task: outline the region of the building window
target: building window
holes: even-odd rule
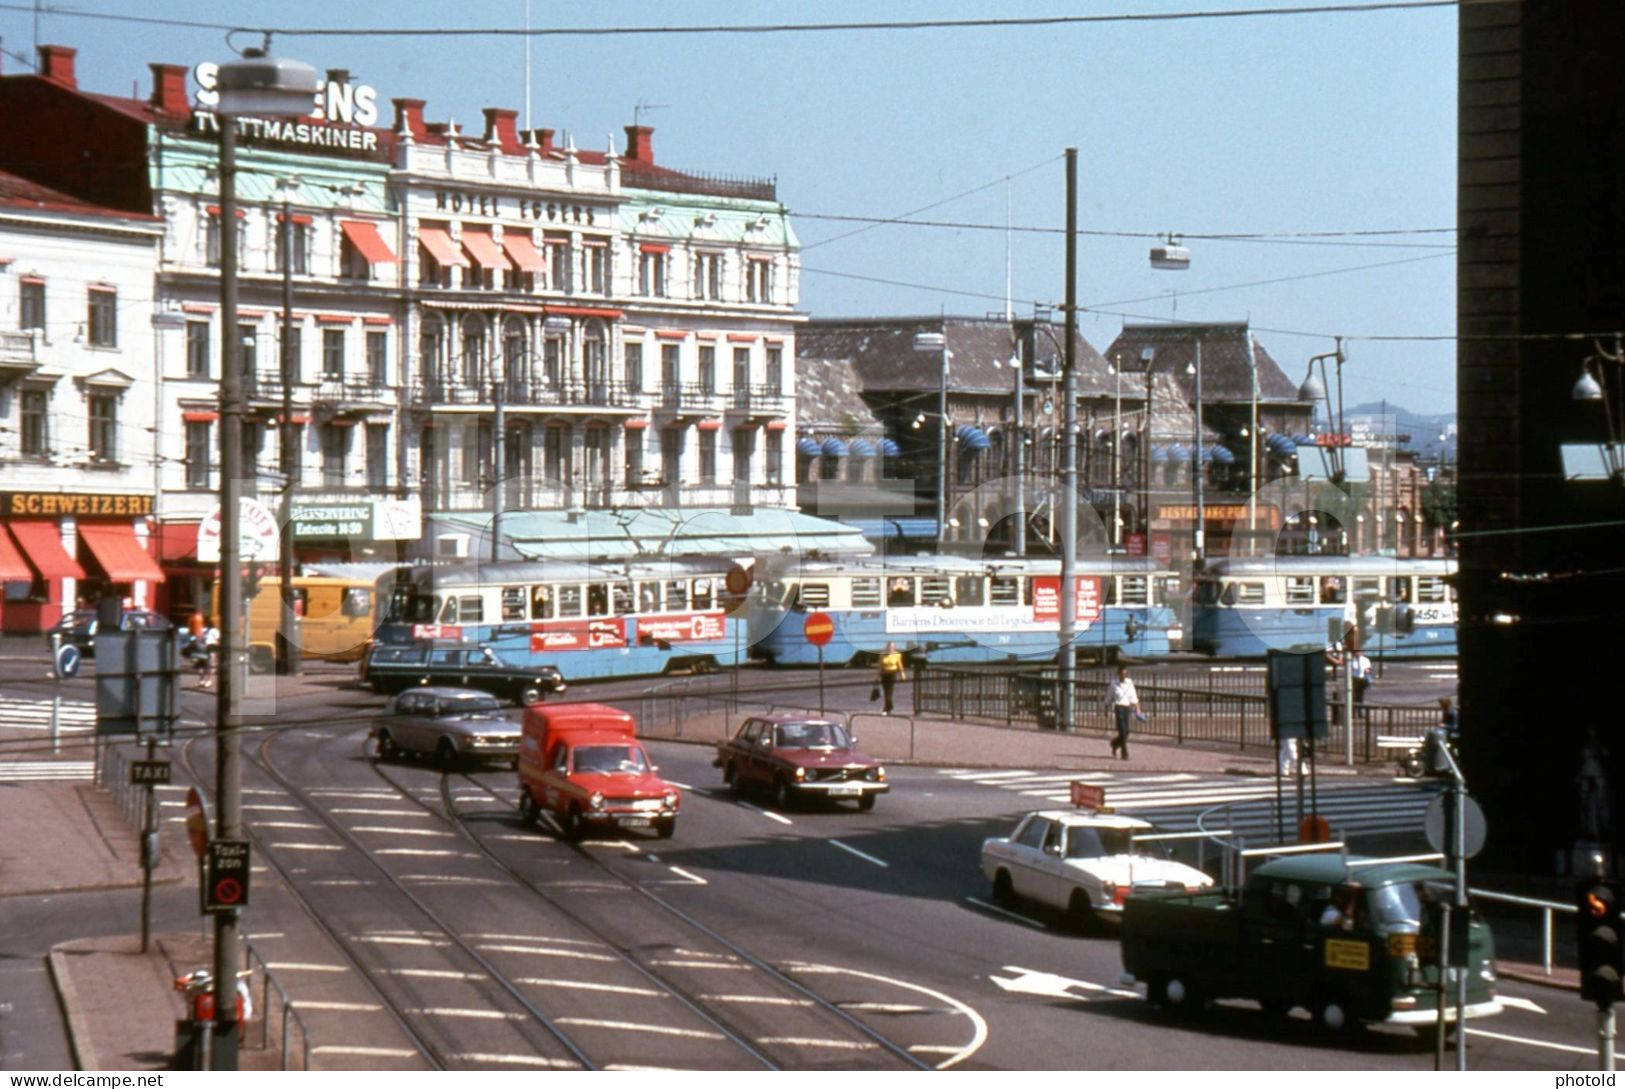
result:
[[[442,267],[440,263],[427,248],[419,245],[419,286],[450,287],[450,269]]]
[[[638,290],[640,295],[654,297],[663,297],[667,295],[667,254],[665,250],[655,250],[643,249],[639,255],[639,267]]]
[[[21,453],[26,456],[43,457],[49,454],[48,393],[44,390],[25,390],[21,392],[20,403]]]
[[[661,344],[661,378],[664,394],[669,397],[677,397],[680,387],[680,346],[675,344]]]
[[[212,425],[207,422],[188,422],[185,426],[186,453],[185,474],[187,488],[195,489],[208,489],[210,481],[210,466],[212,450]]]
[[[117,292],[110,288],[90,288],[88,295],[88,338],[91,345],[101,347],[117,347]]]
[[[782,348],[770,346],[766,350],[765,383],[769,392],[776,396],[783,393],[783,357]]]
[[[593,294],[604,295],[609,294],[609,247],[602,243],[584,243],[583,252],[585,290]]]
[[[186,373],[188,377],[208,378],[210,373],[210,324],[206,321],[188,321],[186,325]]]
[[[483,328],[474,328],[465,332],[463,342],[462,379],[465,387],[471,390],[483,391],[484,385],[485,336]]]
[[[328,379],[343,379],[345,372],[346,331],[342,328],[334,329],[323,329],[322,376]]]
[[[544,443],[544,478],[548,484],[563,485],[570,483],[571,473],[570,427],[550,424],[545,430]]]
[[[366,335],[366,347],[369,379],[375,387],[381,388],[387,385],[388,379],[387,333],[382,331],[369,331]]]
[[[562,390],[565,382],[565,339],[561,336],[549,335],[544,337],[543,363],[543,377],[548,389],[555,391]]]
[[[549,270],[549,285],[552,290],[560,292],[569,292],[571,288],[571,249],[568,237],[548,236],[543,240],[546,247]]]
[[[585,433],[584,453],[585,457],[584,476],[587,486],[596,492],[609,479],[610,461],[610,449],[609,430],[604,427],[589,427]]]
[[[366,463],[367,481],[370,488],[379,489],[387,487],[389,475],[389,424],[368,424],[366,428]]]
[[[625,381],[628,391],[633,394],[641,393],[643,386],[643,348],[642,344],[628,343],[624,347],[624,363]]]
[[[279,213],[274,241],[275,249],[272,260],[273,271],[284,272],[282,258],[286,235],[286,243],[290,248],[290,268],[294,274],[309,275],[312,228],[308,222],[301,222],[309,217],[294,216],[292,224],[283,220]]]
[[[698,253],[695,259],[695,270],[694,291],[697,298],[705,300],[720,300],[722,296],[722,255],[718,253]]]
[[[115,395],[94,394],[89,397],[89,427],[88,446],[92,460],[100,462],[116,462],[118,453],[117,400]]]
[[[262,423],[244,420],[240,428],[240,445],[242,464],[247,467],[257,467],[264,449],[265,428]],[[252,470],[257,474],[257,468]]]
[[[772,261],[765,259],[752,258],[746,261],[746,302],[768,304],[773,302]]]
[[[351,427],[329,423],[322,426],[321,435],[323,485],[329,487],[340,487],[344,485],[350,445]]]
[[[698,448],[699,464],[699,481],[703,484],[715,484],[717,475],[717,431],[701,430],[699,434]]]
[[[661,437],[662,481],[667,486],[676,485],[680,480],[680,475],[683,429],[675,427],[663,429]]]
[[[716,351],[714,345],[702,344],[699,348],[699,382],[700,392],[705,395],[710,395],[715,392],[716,384]]]
[[[22,279],[19,284],[19,315],[18,328],[22,330],[38,329],[43,332],[46,327],[45,282],[40,279]]]
[[[733,351],[733,386],[735,391],[742,396],[748,395],[750,388],[751,367],[751,350],[747,347],[736,347]]]
[[[490,425],[482,419],[476,424],[465,424],[462,433],[462,476],[464,484],[472,486],[480,485],[483,477],[482,468],[489,459],[492,447]]]
[[[780,434],[768,433],[765,439],[765,476],[767,484],[775,486],[782,485],[783,481],[783,448]]]
[[[751,481],[751,464],[754,451],[754,431],[749,428],[738,428],[733,433],[733,447],[734,479],[736,483],[747,484]]]
[[[242,376],[246,382],[252,383],[257,370],[257,326],[244,324],[239,326],[239,363]]]
[[[630,489],[641,487],[643,475],[644,435],[641,430],[625,431],[625,466],[626,486]]]
[[[279,363],[279,374],[286,380],[297,383],[302,371],[302,328],[297,324],[287,326],[279,323],[278,329]]]
[[[209,267],[218,268],[221,264],[221,247],[222,243],[221,218],[217,210],[208,214],[205,231],[206,262]],[[246,250],[245,241],[246,233],[243,214],[239,212],[237,219],[237,265],[242,270]]]

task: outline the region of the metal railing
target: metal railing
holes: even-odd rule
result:
[[[1488,890],[1469,888],[1469,897],[1480,900],[1536,909],[1540,912],[1542,925],[1541,962],[1544,973],[1551,976],[1553,968],[1554,913],[1577,914],[1578,909],[1575,904],[1544,900]]]
[[[333,376],[322,376],[315,388],[312,398],[313,405],[329,405],[381,404],[390,400],[393,391],[383,383],[364,378]]]
[[[540,407],[550,408],[575,406],[596,407],[636,407],[640,401],[641,393],[621,382],[595,378],[584,381],[552,380],[544,376],[531,377],[513,376],[495,383],[452,378],[432,379],[412,385],[408,395],[410,402],[417,405],[494,405],[496,387],[500,386],[504,404],[511,408]]]

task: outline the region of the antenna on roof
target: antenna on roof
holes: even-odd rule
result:
[[[634,125],[642,125],[644,115],[654,110],[670,108],[667,104],[650,103],[647,99],[640,98],[634,106]]]

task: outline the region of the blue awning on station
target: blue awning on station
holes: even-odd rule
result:
[[[848,455],[849,451],[846,443],[837,437],[831,437],[824,440],[821,449],[824,456],[829,457],[843,457]]]
[[[1282,457],[1290,457],[1296,454],[1297,444],[1291,437],[1283,433],[1271,433],[1265,440],[1267,448],[1272,452]]]
[[[901,455],[901,449],[898,443],[890,437],[885,437],[880,440],[879,447],[880,454],[885,457],[896,457]]]
[[[850,445],[850,454],[855,457],[873,457],[876,453],[876,446],[870,441],[863,438],[856,438]]]
[[[796,445],[797,453],[809,457],[818,457],[822,452],[822,448],[816,440],[806,437],[799,438]]]
[[[1234,454],[1226,447],[1215,444],[1207,450],[1203,460],[1211,460],[1220,464],[1232,464],[1235,460]]]
[[[978,452],[987,450],[990,445],[990,441],[984,432],[978,427],[969,424],[959,426],[956,433],[959,441],[972,451]]]
[[[934,517],[900,516],[896,517],[844,519],[844,523],[858,530],[863,536],[872,540],[907,540],[914,541],[935,539],[937,534],[937,523]]]

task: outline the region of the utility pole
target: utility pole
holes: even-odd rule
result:
[[[493,563],[500,561],[500,521],[505,502],[505,408],[503,380],[493,375],[492,386],[494,409],[494,428],[492,477],[494,482],[492,490],[493,504],[491,527],[491,543],[490,558]]]
[[[1122,397],[1121,382],[1121,357],[1120,352],[1114,359],[1112,370],[1114,377],[1114,406],[1111,467],[1111,480],[1113,495],[1112,549],[1114,553],[1121,553],[1121,506],[1122,462],[1120,448],[1122,431],[1121,420]]]
[[[1203,433],[1202,343],[1199,336],[1195,343],[1194,378],[1195,404],[1196,408],[1192,456],[1193,462],[1192,471],[1195,509],[1194,554],[1194,569],[1200,573],[1205,563],[1205,534]]]
[[[1025,446],[1026,440],[1024,402],[1025,398],[1024,381],[1025,362],[1018,341],[1014,362],[1015,367],[1014,386],[1015,393],[1014,416],[1014,431],[1015,435],[1012,464],[1015,487],[1015,522],[1012,532],[1012,549],[1017,556],[1024,556],[1026,552],[1026,502],[1024,477],[1025,467]]]
[[[937,551],[942,552],[946,539],[947,497],[949,482],[948,466],[949,446],[948,383],[949,350],[946,332],[946,321],[944,317],[942,333],[942,342],[939,372],[939,484],[937,500]]]
[[[1069,732],[1076,728],[1075,645],[1077,634],[1076,554],[1078,513],[1076,347],[1077,149],[1065,149],[1066,202],[1065,287],[1063,366],[1063,450],[1059,653],[1057,675],[1059,690],[1057,704],[1059,728]]]
[[[284,179],[280,249],[282,269],[282,317],[281,362],[282,398],[279,447],[283,481],[280,523],[279,562],[279,620],[276,641],[276,663],[279,674],[292,675],[299,673],[298,621],[292,584],[294,557],[292,510],[294,492],[299,483],[300,451],[296,449],[296,429],[293,419],[293,387],[297,379],[297,358],[294,347],[292,258],[294,225],[291,206],[292,179]]]

